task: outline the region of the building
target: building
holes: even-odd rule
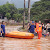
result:
[[[3,20],[1,16],[0,18],[0,22],[4,21],[7,22],[8,22],[7,16],[6,18],[5,16]]]
[[[50,22],[50,19],[44,19],[45,23]]]

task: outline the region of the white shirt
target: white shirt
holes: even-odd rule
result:
[[[50,29],[50,24],[49,23],[46,25],[48,30],[49,27]]]

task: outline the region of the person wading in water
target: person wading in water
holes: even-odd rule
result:
[[[1,32],[3,37],[5,37],[5,23],[6,22],[2,21],[1,28]]]

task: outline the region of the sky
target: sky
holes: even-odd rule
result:
[[[16,8],[24,8],[24,0],[4,0],[0,0],[0,5],[6,4],[7,1],[10,3],[13,3],[14,4]],[[41,0],[31,0],[31,6],[34,2],[39,1]],[[25,0],[26,2],[26,9],[28,6],[28,0]]]
[[[40,1],[38,0],[30,0],[33,1]],[[27,1],[29,0],[25,0]]]

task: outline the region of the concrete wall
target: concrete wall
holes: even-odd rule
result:
[[[4,21],[7,22],[8,22],[8,21],[7,17],[4,17],[4,19],[0,19],[0,22]]]
[[[3,20],[4,21],[10,24],[15,24],[17,22],[14,20],[8,20],[7,17],[4,17],[4,19],[0,19],[0,24]]]
[[[0,23],[1,22],[3,21],[8,22],[8,20],[2,19],[0,19]]]

